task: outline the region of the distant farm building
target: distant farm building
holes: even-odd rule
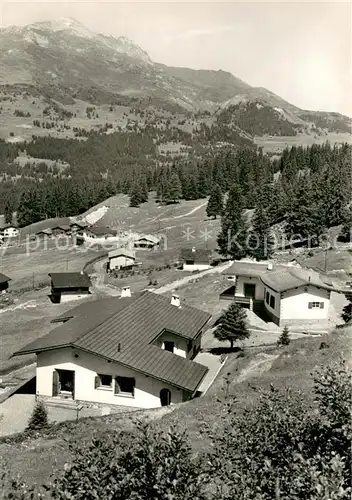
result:
[[[120,249],[113,250],[108,253],[108,257],[107,270],[109,271],[123,269],[132,269],[136,264],[136,258],[134,252],[124,248],[118,248]]]
[[[6,239],[15,238],[19,236],[19,230],[15,225],[7,224],[9,225],[5,225],[0,228],[0,236],[4,239]]]
[[[78,246],[85,243],[95,244],[99,244],[114,243],[118,241],[119,237],[117,231],[108,227],[102,226],[89,226],[79,230],[76,234],[76,242]]]
[[[37,232],[36,235],[39,238],[50,238],[52,235],[52,231],[49,227],[48,229],[44,229],[40,231]]]
[[[181,249],[181,254],[180,256],[182,264],[182,269],[189,271],[199,271],[208,269],[211,267],[212,257],[212,251],[207,249],[197,249],[194,247],[192,248],[185,248]]]
[[[11,281],[11,278],[1,273],[0,274],[0,293],[5,293],[8,291],[9,285],[9,281]]]
[[[51,296],[52,302],[57,303],[65,302],[82,298],[89,295],[91,283],[89,276],[84,272],[63,272],[61,273],[50,273],[49,275],[51,279]]]
[[[64,225],[57,226],[52,228],[51,233],[52,231],[52,236],[58,236],[63,234],[70,235],[71,233],[71,229],[69,225],[62,224]]]
[[[148,235],[143,235],[136,239],[135,239],[134,243],[134,247],[136,248],[143,249],[152,249],[156,247],[160,244],[160,238],[157,237],[153,235],[147,234]]]

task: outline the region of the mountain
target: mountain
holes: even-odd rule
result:
[[[210,124],[220,128],[226,126],[231,132],[248,137],[271,135],[293,135],[304,133],[351,132],[351,119],[338,113],[327,113],[302,110],[263,88],[252,87],[228,72],[171,67],[154,62],[144,50],[127,38],[110,36],[93,32],[74,19],[64,18],[52,21],[39,22],[23,27],[13,26],[0,29],[0,87],[3,91],[3,100],[11,95],[10,101],[16,106],[16,95],[24,91],[33,96],[53,100],[64,105],[73,105],[80,100],[94,105],[118,104],[141,109],[151,107],[187,117],[207,113],[211,117]],[[39,116],[34,116],[32,109],[26,113],[41,120],[42,108]]]

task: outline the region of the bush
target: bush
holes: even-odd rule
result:
[[[87,448],[82,447],[73,449],[74,461],[50,487],[51,497],[57,499],[94,500],[98,498],[102,500],[114,499],[125,500],[205,500],[204,485],[202,480],[203,462],[192,457],[191,449],[184,434],[180,434],[173,429],[167,434],[152,430],[147,424],[138,424],[134,435],[119,433],[112,435],[107,434],[95,438]]]
[[[44,404],[40,399],[36,404],[34,408],[26,429],[28,431],[35,431],[40,430],[48,426],[48,415],[47,410]]]

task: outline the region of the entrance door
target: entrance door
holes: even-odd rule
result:
[[[61,370],[59,369],[55,371],[57,371],[59,380],[58,389],[58,394],[59,394],[63,396],[71,396],[73,400],[74,398],[75,380],[75,372],[71,370]]]
[[[255,294],[256,286],[255,284],[249,284],[245,283],[244,286],[244,293],[245,297],[250,297],[254,299],[255,298]]]
[[[166,406],[170,405],[171,401],[171,391],[168,389],[165,388],[160,391],[160,398],[161,406]]]

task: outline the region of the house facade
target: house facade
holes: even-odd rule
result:
[[[170,403],[176,404],[188,400],[193,395],[189,392],[126,367],[78,349],[65,348],[56,350],[42,352],[37,355],[36,386],[36,391],[39,396],[56,397],[61,396],[83,402],[91,402],[110,405],[117,405],[140,408],[150,408],[163,406],[164,393],[167,392]]]
[[[142,408],[152,408],[187,401],[195,395],[208,370],[205,366],[192,361],[203,332],[211,316],[203,311],[181,304],[176,297],[172,299],[150,292],[144,292],[133,296],[115,297],[82,304],[56,320],[63,323],[47,335],[33,342],[19,351],[15,355],[37,353],[36,392],[40,398],[72,399],[79,402]]]
[[[49,275],[51,279],[51,299],[53,303],[62,303],[87,297],[90,293],[91,282],[89,276],[83,272],[65,272],[61,273],[50,273]]]
[[[134,252],[128,250],[123,248],[113,250],[108,253],[108,258],[107,269],[110,271],[117,269],[117,270],[122,269],[131,269],[136,263],[136,258]]]
[[[159,238],[153,235],[144,235],[134,240],[134,246],[135,248],[144,249],[152,249],[159,246],[160,242]]]
[[[288,325],[306,325],[319,326],[325,328],[328,326],[329,311],[331,294],[335,290],[331,283],[322,281],[321,277],[315,273],[307,274],[306,270],[295,269],[289,270],[285,273],[280,273],[280,278],[277,274],[261,276],[264,286],[264,303],[267,313],[273,322],[279,326]]]
[[[12,225],[6,225],[0,229],[0,233],[3,238],[5,239],[16,238],[18,237],[20,233],[18,228],[16,226]]]
[[[326,328],[328,324],[330,299],[333,291],[338,291],[333,286],[328,277],[324,277],[315,271],[291,266],[276,266],[271,263],[266,264],[254,262],[250,263],[238,261],[224,272],[233,284],[220,295],[220,299],[232,300],[256,312],[261,311],[264,320],[273,322],[279,326],[287,325],[300,326],[300,325],[315,326]]]
[[[90,226],[83,229],[79,229],[76,234],[76,241],[77,245],[87,244],[92,245],[103,245],[112,244],[116,245],[120,238],[116,230],[103,226]]]

